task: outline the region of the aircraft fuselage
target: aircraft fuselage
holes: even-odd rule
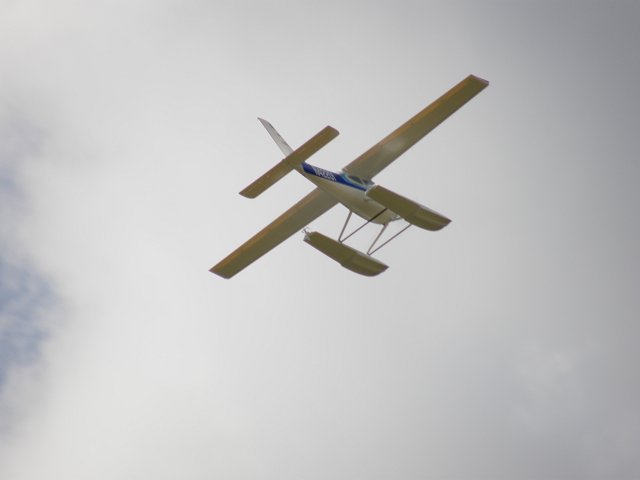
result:
[[[335,173],[309,164],[304,162],[297,169],[303,176],[337,200],[347,208],[366,220],[370,220],[374,223],[385,224],[399,218],[397,214],[387,209],[382,205],[366,196],[366,191],[374,185],[374,183],[346,173]]]

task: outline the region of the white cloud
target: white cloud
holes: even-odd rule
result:
[[[553,16],[530,6],[509,6],[496,18],[479,10],[412,4],[244,5],[198,2],[29,2],[6,3],[0,16],[0,68],[3,135],[17,146],[3,149],[2,172],[18,189],[0,189],[3,257],[45,282],[57,302],[44,312],[28,313],[50,335],[31,364],[7,362],[2,394],[1,478],[329,478],[568,478],[631,477],[638,473],[638,382],[634,375],[638,273],[636,165],[624,159],[638,144],[631,132],[634,109],[625,109],[618,128],[604,129],[585,115],[607,115],[637,81],[638,71],[609,59],[636,32],[623,13],[606,17],[593,58],[588,27],[597,15],[585,15],[564,30],[572,12],[566,5]],[[343,135],[317,157],[318,164],[337,169],[469,72],[490,78],[492,86],[380,177],[380,182],[450,215],[455,223],[437,235],[412,230],[379,254],[392,268],[377,280],[357,278],[293,238],[228,283],[206,272],[209,267],[310,188],[300,178],[289,178],[251,203],[234,194],[280,158],[254,117],[267,115],[295,146],[330,121]],[[595,71],[592,60],[626,76],[617,92],[583,75]],[[336,234],[344,213],[337,210],[318,222],[320,231]]]

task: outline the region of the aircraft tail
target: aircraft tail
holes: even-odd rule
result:
[[[258,117],[258,119],[262,124],[285,156],[290,155],[293,151],[293,150],[276,130],[272,125],[272,124],[267,121],[263,119]]]
[[[304,144],[294,151],[289,146],[268,122],[260,120],[286,156],[285,158],[264,174],[240,192],[240,194],[248,198],[255,198],[271,186],[281,179],[292,170],[302,163],[336,137],[339,132],[332,127],[328,126],[323,129]]]

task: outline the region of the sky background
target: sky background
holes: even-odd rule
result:
[[[0,479],[60,479],[640,479],[640,255],[640,161],[640,55],[640,3],[633,1],[424,1],[230,2],[195,0],[0,0]],[[437,234],[412,228],[376,255],[391,267],[376,279],[354,275],[307,245],[296,235],[228,282],[208,272],[209,268],[313,188],[293,173],[252,202],[236,194],[282,157],[255,117],[267,117],[295,149],[328,123],[342,134],[311,160],[324,168],[338,170],[471,72],[492,84],[380,175],[375,181],[449,216],[454,222]],[[325,234],[337,235],[347,212],[340,205],[311,225]]]

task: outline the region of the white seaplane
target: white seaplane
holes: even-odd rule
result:
[[[259,119],[285,156],[283,160],[239,193],[245,197],[255,198],[294,169],[316,185],[315,189],[250,239],[209,270],[225,279],[232,277],[298,231],[303,230],[305,241],[349,270],[368,276],[378,275],[387,269],[387,265],[372,257],[374,253],[412,225],[431,231],[437,231],[449,224],[450,220],[441,214],[372,182],[372,178],[487,86],[486,80],[470,75],[345,167],[340,174],[307,164],[306,160],[336,137],[339,132],[329,125],[294,151],[268,121]],[[304,228],[311,222],[337,204],[342,203],[349,211],[345,223],[337,240]],[[381,224],[381,229],[366,253],[344,244],[345,240],[369,223]],[[408,223],[403,229],[381,244],[377,244],[389,223],[402,218]],[[345,232],[353,213],[363,218],[365,223],[346,236]]]

